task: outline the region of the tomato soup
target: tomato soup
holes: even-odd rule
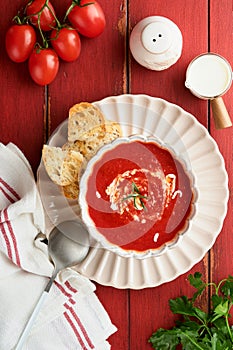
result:
[[[99,233],[104,236],[106,240],[112,244],[120,247],[126,251],[136,251],[141,252],[162,247],[164,244],[174,240],[178,234],[184,231],[192,211],[193,193],[191,180],[184,167],[183,163],[169,150],[156,142],[135,140],[130,142],[120,143],[113,148],[106,151],[94,164],[87,183],[86,198],[88,206],[89,215]]]

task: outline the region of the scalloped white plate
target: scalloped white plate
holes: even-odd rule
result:
[[[178,155],[180,154],[194,175],[195,179],[195,184],[198,194],[196,206],[196,212],[189,227],[178,244],[160,256],[146,258],[141,260],[133,258],[124,258],[102,248],[97,244],[92,247],[88,256],[77,268],[80,273],[101,284],[121,288],[141,289],[148,287],[154,287],[174,279],[190,269],[203,258],[206,253],[213,245],[222,227],[227,211],[227,204],[229,195],[228,188],[228,177],[226,172],[223,158],[216,143],[203,126],[191,115],[176,105],[161,99],[143,95],[125,95],[108,97],[100,101],[93,103],[101,109],[107,119],[120,122],[124,136],[135,134],[154,135],[172,147]],[[52,226],[64,221],[76,218],[79,213],[79,207],[76,201],[68,201],[60,192],[57,186],[48,178],[42,161],[38,169],[38,184],[44,207]],[[67,140],[67,119],[55,130],[48,143],[54,146],[62,146]],[[48,232],[52,229],[48,226]]]

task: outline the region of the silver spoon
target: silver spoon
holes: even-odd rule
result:
[[[19,350],[23,348],[22,347],[32,327],[37,316],[46,297],[47,297],[53,283],[58,273],[62,270],[68,267],[74,266],[84,260],[88,253],[90,245],[88,232],[81,222],[75,221],[65,221],[54,228],[51,232],[49,236],[48,243],[48,250],[50,258],[54,265],[54,271],[40,298],[37,303],[20,337],[17,345],[15,350]]]

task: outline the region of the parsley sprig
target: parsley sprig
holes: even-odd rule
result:
[[[142,207],[145,211],[146,207],[145,204],[143,200],[144,199],[148,199],[148,197],[143,195],[142,195],[140,191],[135,183],[136,182],[132,182],[132,193],[131,193],[122,199],[125,200],[132,199],[133,197],[134,207],[138,210],[140,210]],[[140,203],[140,207],[138,204],[138,199]]]
[[[169,304],[171,311],[175,314],[182,315],[182,319],[176,322],[176,326],[168,330],[160,328],[148,339],[153,348],[160,350],[175,350],[177,345],[181,344],[183,350],[233,350],[233,327],[229,325],[230,312],[233,302],[233,276],[228,276],[228,278],[221,280],[219,284],[211,283],[205,283],[202,279],[201,273],[197,272],[193,275],[188,275],[189,282],[196,290],[192,297],[182,296],[175,299],[170,299]],[[210,311],[207,313],[195,306],[195,302],[205,289],[210,287],[213,291],[211,298],[211,304]]]

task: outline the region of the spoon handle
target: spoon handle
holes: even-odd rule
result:
[[[23,348],[22,347],[31,329],[38,314],[44,302],[48,295],[48,293],[44,291],[40,297],[29,320],[26,325],[22,334],[21,335],[15,350],[19,350]]]
[[[57,271],[54,271],[54,272],[45,288],[38,301],[26,325],[19,339],[16,347],[15,350],[21,350],[27,337],[30,332],[31,329],[44,302],[48,296],[51,287],[57,274]]]

